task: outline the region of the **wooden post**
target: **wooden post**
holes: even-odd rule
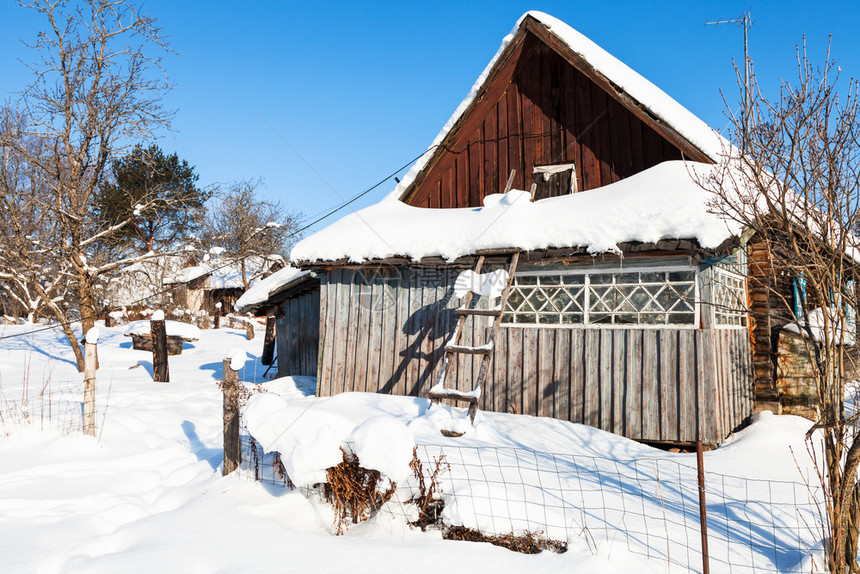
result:
[[[229,474],[239,467],[240,459],[239,430],[239,412],[238,373],[230,367],[231,359],[227,358],[223,362],[224,383],[222,388],[223,394],[223,443],[224,447],[223,460],[223,476]]]
[[[216,329],[220,329],[221,309],[222,306],[220,302],[216,303],[215,307],[214,324],[214,328]]]
[[[155,318],[151,320],[151,336],[153,343],[153,378],[154,382],[169,382],[169,375],[166,330],[165,321],[161,318]]]
[[[83,412],[83,428],[84,434],[91,436],[95,436],[95,381],[97,365],[97,344],[98,334],[94,337],[88,336],[84,344],[85,348],[84,387]]]
[[[253,319],[249,317],[245,322],[246,336],[247,340],[253,340],[255,337]]]
[[[703,574],[709,574],[709,558],[708,545],[707,522],[706,511],[705,488],[703,458],[703,446],[700,439],[696,443],[698,478],[699,500],[701,535],[701,544],[703,564]]]
[[[261,362],[264,365],[271,365],[273,361],[276,337],[275,324],[275,317],[271,316],[267,316],[266,327]]]

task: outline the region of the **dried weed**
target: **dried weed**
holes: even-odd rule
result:
[[[565,553],[568,548],[567,542],[554,540],[542,537],[543,532],[524,532],[519,535],[512,533],[504,535],[485,535],[478,531],[462,526],[451,526],[443,532],[443,539],[479,542],[485,542],[514,551],[527,554],[536,554],[546,550],[557,553]]]

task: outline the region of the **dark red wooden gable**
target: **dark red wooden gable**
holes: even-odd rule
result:
[[[411,205],[423,207],[479,207],[485,195],[502,192],[511,169],[516,169],[514,188],[528,189],[532,181],[534,165],[575,163],[576,189],[582,191],[607,185],[667,160],[679,159],[683,156],[696,161],[711,161],[671,128],[653,117],[531,17],[527,17],[490,74],[481,93],[463,115],[402,198]]]

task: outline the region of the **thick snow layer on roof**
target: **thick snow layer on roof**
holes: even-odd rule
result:
[[[243,310],[266,301],[273,292],[286,285],[296,280],[309,274],[310,272],[297,269],[295,267],[287,266],[268,277],[259,281],[254,284],[238,299],[234,305],[234,310],[238,312],[244,312]]]
[[[501,46],[474,84],[469,92],[446,123],[429,148],[416,162],[386,199],[400,199],[433,155],[437,148],[480,92],[494,66],[512,40],[526,17],[531,16],[548,28],[550,32],[578,54],[596,70],[637,101],[655,116],[671,127],[716,162],[730,150],[730,143],[709,126],[659,88],[569,25],[543,12],[529,11],[519,19],[510,34],[503,38]]]
[[[192,325],[180,322],[172,321],[165,321],[166,336],[176,336],[191,340],[198,340],[201,335],[200,329]],[[151,322],[147,320],[142,320],[129,323],[124,331],[125,336],[136,335],[149,335],[151,332]]]
[[[703,248],[714,248],[740,232],[737,226],[710,212],[707,203],[713,198],[695,181],[708,175],[714,167],[671,160],[605,187],[530,203],[527,192],[512,191],[506,197],[498,194],[485,197],[483,208],[437,209],[413,207],[398,201],[384,201],[347,216],[297,244],[290,255],[293,261],[335,261],[345,258],[352,262],[406,255],[416,260],[426,256],[441,256],[450,260],[482,249],[505,248],[537,249],[567,247],[582,247],[593,253],[616,251],[620,242],[652,242],[673,238],[696,239]]]

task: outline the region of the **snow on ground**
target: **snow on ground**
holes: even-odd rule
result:
[[[666,563],[630,553],[625,544],[602,543],[596,551],[577,539],[566,554],[521,555],[491,545],[442,540],[438,532],[421,533],[387,517],[353,527],[342,537],[331,536],[330,515],[300,493],[234,476],[221,477],[221,394],[216,385],[228,349],[239,349],[248,355],[240,374],[244,381],[262,382],[261,337],[248,342],[241,330],[202,331],[200,341],[185,344],[182,355],[170,357],[170,383],[152,383],[151,353],[133,350],[121,327],[101,329],[99,350],[97,438],[38,430],[38,425],[0,428],[0,463],[0,548],[4,571],[13,572],[306,572],[438,572],[442,571],[547,572],[666,572]],[[326,399],[304,398],[313,381],[299,378],[266,382],[270,396],[290,408],[305,408],[297,423],[311,429],[319,411],[359,429],[352,439],[396,433],[400,448],[390,450],[395,455],[376,458],[378,465],[403,466],[402,455],[405,424],[417,443],[511,447],[602,457],[618,461],[657,457],[693,465],[693,455],[664,453],[604,432],[551,419],[482,413],[475,431],[458,440],[439,436],[437,422],[425,399],[349,393]],[[29,333],[24,336],[0,339],[0,404],[18,401],[26,394],[35,405],[43,388],[81,389],[72,354],[60,333],[35,330],[33,326],[0,327],[0,337]],[[798,481],[795,456],[804,464],[803,434],[810,423],[794,417],[764,417],[721,449],[705,454],[708,471],[751,477]],[[368,459],[385,454],[386,449],[367,450]]]

